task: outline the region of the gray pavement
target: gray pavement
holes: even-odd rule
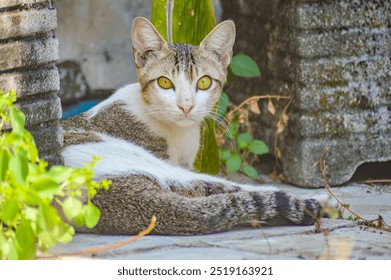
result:
[[[321,219],[321,233],[316,231],[315,226],[266,227],[262,228],[239,229],[227,232],[213,234],[193,236],[146,236],[131,244],[117,249],[83,257],[98,259],[151,259],[155,260],[160,259],[341,259],[386,259],[391,260],[391,232],[372,228],[352,221],[342,219],[338,220]],[[352,184],[344,187],[333,188],[332,192],[351,207],[356,213],[368,219],[376,219],[378,214],[382,215],[386,223],[391,224],[391,185],[385,186],[373,186],[361,184]],[[103,246],[126,240],[130,236],[114,236],[87,234],[76,234],[73,242],[66,244],[59,244],[48,252],[51,253],[62,253],[79,251],[84,249]],[[303,189],[285,185],[278,185],[279,189],[289,191],[305,197],[312,196],[321,196],[327,193],[325,189]],[[345,211],[344,217],[351,215]]]

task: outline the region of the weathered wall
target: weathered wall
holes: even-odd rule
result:
[[[59,76],[55,63],[58,58],[58,42],[53,31],[57,27],[56,11],[51,0],[0,0],[0,88],[4,91],[14,90],[17,95],[17,106],[26,114],[26,126],[33,135],[40,153],[40,157],[46,160],[51,164],[57,164],[62,162],[60,154],[63,138],[59,122],[61,115],[61,103],[57,95],[59,88]]]
[[[235,51],[253,55],[261,67],[263,76],[260,80],[252,81],[240,80],[233,91],[243,91],[247,94],[262,93],[272,93],[291,96],[293,101],[289,111],[290,121],[281,146],[283,171],[287,180],[298,185],[310,187],[323,185],[320,171],[316,163],[327,146],[331,148],[326,157],[328,168],[327,176],[332,185],[340,184],[349,180],[358,166],[365,162],[386,161],[391,160],[391,94],[390,90],[391,72],[391,1],[364,1],[328,0],[274,1],[258,0],[256,1],[223,1],[224,17],[234,19],[238,24],[238,40]],[[271,118],[263,116],[257,120],[259,135],[272,143],[274,136],[275,124]],[[245,85],[253,85],[244,91]]]
[[[118,0],[114,1],[100,0],[56,0],[55,5],[58,12],[58,28],[56,32],[59,39],[60,58],[58,64],[61,82],[61,89],[60,96],[64,104],[73,103],[82,98],[91,98],[105,96],[112,93],[116,89],[128,83],[136,82],[135,68],[132,57],[130,32],[133,19],[137,16],[144,16],[150,19],[152,0]],[[220,1],[216,0],[215,10],[218,20],[221,15]]]
[[[133,61],[131,54],[131,46],[130,31],[132,20],[137,16],[144,16],[149,17],[151,12],[151,0],[116,0],[114,5],[113,1],[100,0],[56,0],[55,5],[58,12],[58,28],[56,32],[59,39],[60,58],[58,64],[61,80],[61,96],[63,103],[73,102],[77,99],[105,95],[109,94],[119,87],[131,82],[135,82],[136,78]]]

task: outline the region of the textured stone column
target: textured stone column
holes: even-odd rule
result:
[[[330,184],[335,185],[341,184],[349,180],[358,166],[366,162],[391,161],[391,0],[348,1],[344,0],[323,1],[307,0],[286,1],[279,0],[237,1],[222,1],[224,12],[223,17],[238,19],[239,27],[246,26],[245,35],[238,32],[239,40],[236,51],[254,55],[261,67],[263,74],[262,80],[254,81],[255,85],[248,90],[249,94],[271,93],[292,96],[292,104],[289,110],[289,119],[288,129],[281,142],[283,172],[286,179],[293,184],[309,187],[323,186],[321,174],[316,163],[327,147],[331,148],[325,159],[328,166],[327,175]],[[275,124],[270,118],[263,116],[258,119],[260,137],[264,138],[273,143]],[[241,80],[237,88],[246,87],[246,81]]]
[[[33,135],[40,153],[40,157],[52,164],[58,164],[62,162],[60,154],[63,138],[59,121],[61,114],[61,102],[57,95],[59,90],[59,76],[55,63],[58,58],[58,42],[53,31],[57,26],[56,11],[51,0],[0,0],[0,87],[3,91],[14,90],[17,95],[17,105],[26,115],[26,127]]]

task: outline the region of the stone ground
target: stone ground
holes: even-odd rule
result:
[[[107,259],[135,259],[139,260],[180,259],[316,259],[391,259],[391,232],[380,230],[365,226],[349,220],[338,220],[322,219],[321,224],[322,232],[317,233],[314,226],[299,227],[299,226],[239,229],[228,232],[195,236],[146,236],[135,242],[114,250],[104,252],[94,255],[86,255],[80,258]],[[391,185],[386,186],[357,184],[350,185],[331,189],[333,193],[345,202],[350,204],[352,210],[368,219],[376,219],[378,214],[382,215],[386,223],[391,224]],[[115,236],[84,234],[76,234],[73,242],[66,244],[59,244],[48,252],[51,253],[62,253],[78,251],[85,249],[104,246],[126,240],[129,236]],[[318,196],[327,192],[323,189],[303,189],[285,185],[279,185],[280,189],[292,192],[304,196]],[[345,210],[344,217],[350,216]]]

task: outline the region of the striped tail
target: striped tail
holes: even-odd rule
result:
[[[322,207],[318,201],[313,199],[301,199],[294,195],[282,191],[262,192],[248,192],[237,188],[233,189],[228,188],[214,193],[204,193],[200,196],[192,194],[188,195],[162,189],[156,181],[142,175],[129,175],[111,178],[113,183],[108,191],[101,191],[92,201],[101,209],[101,218],[97,226],[88,232],[108,234],[136,234],[145,228],[154,214],[157,218],[156,228],[153,233],[162,234],[203,234],[224,231],[237,227],[250,226],[256,223],[266,223],[266,225],[311,225],[320,215]],[[213,184],[206,184],[213,189]],[[86,231],[86,229],[79,229],[79,231]]]

